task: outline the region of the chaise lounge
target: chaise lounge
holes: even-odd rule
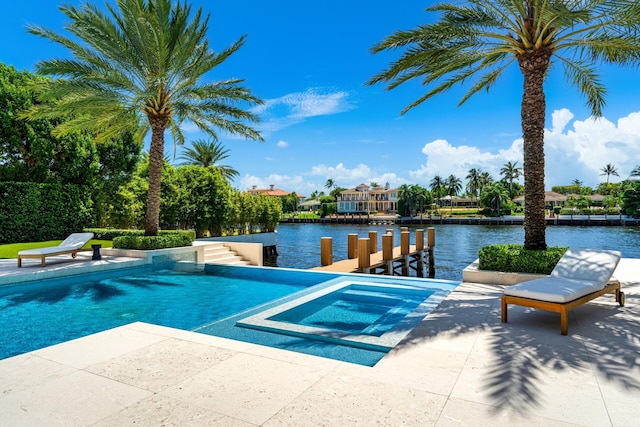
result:
[[[560,313],[561,335],[568,335],[568,312],[573,309],[603,294],[615,292],[615,297],[620,306],[624,306],[624,294],[620,289],[620,282],[612,278],[613,273],[621,257],[621,253],[617,251],[599,251],[584,249],[568,249],[552,272],[550,276],[521,283],[505,288],[502,298],[502,322],[507,323],[507,310],[508,304],[523,306]]]
[[[41,266],[45,267],[45,258],[47,257],[67,254],[71,254],[72,258],[76,258],[77,254],[88,241],[93,237],[94,233],[74,233],[70,235],[62,242],[58,245],[59,246],[25,250],[18,252],[18,267],[22,267],[22,259],[33,258],[40,258],[41,262]]]

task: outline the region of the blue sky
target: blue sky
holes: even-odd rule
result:
[[[436,2],[408,0],[396,3],[385,0],[326,0],[319,2],[284,0],[263,1],[257,0],[212,1],[192,0],[192,4],[210,14],[209,41],[215,51],[227,47],[244,34],[248,35],[245,45],[207,77],[215,81],[232,77],[246,79],[244,84],[266,103],[257,111],[263,120],[258,126],[265,140],[264,144],[222,135],[221,140],[231,153],[225,162],[242,174],[233,184],[240,189],[270,185],[308,195],[315,190],[322,190],[329,177],[342,187],[352,187],[360,183],[418,184],[426,187],[434,176],[455,174],[464,181],[469,169],[476,167],[489,172],[498,180],[500,168],[508,161],[516,161],[522,166],[520,115],[522,76],[514,66],[489,93],[478,93],[461,107],[457,106],[466,86],[436,97],[401,116],[399,111],[425,92],[417,81],[387,92],[382,85],[371,87],[363,85],[369,78],[386,67],[398,54],[370,54],[369,48],[397,30],[413,28],[438,17],[423,10]],[[610,182],[625,179],[640,160],[640,70],[603,66],[600,71],[608,93],[604,117],[594,122],[580,95],[565,83],[561,67],[556,67],[546,83],[547,104],[546,137],[546,186],[568,184],[575,178],[592,187],[605,180],[599,169],[611,162],[621,174]],[[62,32],[66,17],[57,9],[60,2],[48,0],[24,0],[5,4],[0,19],[0,35],[4,41],[0,54],[1,62],[34,72],[37,61],[66,55],[66,51],[25,31],[25,24],[35,24]],[[187,144],[203,135],[187,131]],[[173,145],[169,141],[166,152],[173,157]],[[80,5],[81,1],[67,0],[69,4]]]

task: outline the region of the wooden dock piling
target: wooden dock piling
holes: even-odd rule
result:
[[[333,264],[332,247],[332,237],[321,237],[321,266],[327,266]]]
[[[358,241],[358,268],[360,272],[369,274],[370,270],[371,263],[370,256],[370,238],[360,238]]]
[[[427,229],[427,246],[425,252],[425,234],[423,229],[415,230],[416,240],[415,245],[410,244],[410,231],[401,231],[400,238],[400,246],[394,248],[394,241],[393,230],[388,230],[387,234],[382,235],[382,250],[377,252],[377,232],[369,232],[369,238],[358,238],[357,234],[348,234],[348,259],[332,263],[332,238],[321,238],[321,266],[314,269],[335,272],[354,272],[375,274],[400,275],[409,276],[410,270],[414,269],[418,277],[425,277],[424,267],[426,262],[425,257],[429,257],[427,275],[431,278],[435,277],[435,263],[433,255],[435,244],[435,229],[431,227]]]
[[[355,234],[348,234],[347,238],[348,248],[347,255],[348,259],[354,259],[358,257],[358,234],[353,233]]]
[[[369,231],[368,234],[370,242],[370,246],[369,246],[371,255],[372,254],[378,252],[377,238],[378,234],[377,231]]]

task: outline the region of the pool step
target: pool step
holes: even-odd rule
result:
[[[212,264],[241,265],[250,265],[250,262],[246,260],[241,256],[237,255],[237,253],[224,245],[223,243],[213,243],[204,247],[204,262]]]

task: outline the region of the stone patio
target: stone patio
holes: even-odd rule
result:
[[[407,338],[373,368],[143,323],[135,323],[0,361],[0,426],[101,426],[150,425],[240,426],[453,425],[494,426],[533,425],[556,426],[637,426],[640,413],[640,259],[623,259],[615,273],[626,294],[626,307],[618,307],[612,295],[605,295],[571,312],[568,336],[560,336],[558,314],[510,306],[508,325],[500,322],[501,287],[463,282],[437,309],[425,318]]]

